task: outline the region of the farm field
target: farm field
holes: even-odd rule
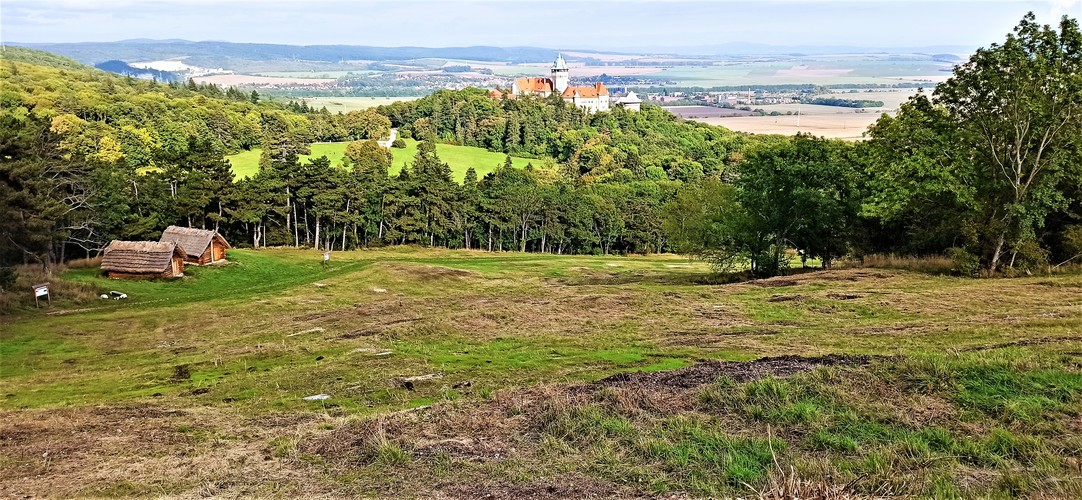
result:
[[[231,74],[227,75],[216,75],[196,77],[192,78],[196,83],[205,84],[213,84],[225,87],[233,86],[256,85],[265,85],[269,86],[282,85],[311,86],[330,85],[336,83],[337,79],[331,78],[285,77],[278,77],[262,76],[239,74]]]
[[[665,106],[663,109],[680,117],[689,119],[708,118],[734,117],[741,116],[749,116],[753,112],[736,109],[729,109],[710,106]]]
[[[1082,274],[988,280],[962,279],[883,269],[836,269],[736,284],[712,284],[707,266],[678,256],[567,256],[403,248],[333,253],[331,270],[320,271],[317,250],[229,250],[229,265],[190,269],[179,281],[116,281],[100,279],[94,269],[72,269],[64,278],[127,292],[130,299],[72,306],[59,299],[53,309],[0,317],[1,496],[276,496],[624,497],[644,495],[746,496],[781,483],[854,495],[966,497],[1019,496],[1077,497],[1082,490],[1076,459],[1081,446]]]
[[[437,144],[437,154],[443,162],[448,163],[452,170],[452,175],[456,182],[461,182],[464,178],[467,170],[472,166],[476,171],[479,178],[494,170],[505,161],[506,156],[501,153],[492,152],[480,148],[442,144]],[[261,153],[259,148],[226,157],[230,162],[237,178],[249,177],[257,172]],[[337,143],[317,143],[311,145],[311,155],[301,156],[301,161],[326,155],[333,165],[340,165],[348,142]],[[405,139],[406,148],[391,148],[394,158],[390,174],[397,174],[403,166],[412,162],[417,152],[417,140]],[[532,162],[536,168],[546,166],[546,160],[512,157],[512,164],[518,168],[523,168]]]
[[[332,113],[345,113],[367,109],[383,105],[388,105],[400,101],[409,101],[417,99],[421,97],[418,96],[414,97],[304,97],[296,98],[306,102],[313,108],[318,109],[325,107]]]
[[[802,112],[798,122],[797,115],[736,117],[728,118],[695,118],[695,121],[724,127],[734,131],[758,134],[771,134],[794,135],[799,132],[823,137],[850,140],[862,140],[864,132],[882,115],[878,113],[845,113],[806,115]]]
[[[851,140],[863,140],[863,134],[883,113],[894,114],[904,102],[917,93],[917,89],[875,89],[827,94],[816,97],[845,99],[883,101],[883,107],[859,108],[802,104],[754,105],[768,113],[776,111],[784,116],[750,116],[722,117],[696,113],[686,116],[690,119],[713,125],[722,126],[735,131],[760,134],[774,134],[793,135],[799,132],[812,134],[818,136]],[[799,124],[796,116],[796,112],[800,113]],[[672,107],[667,109],[671,111],[680,108]],[[794,115],[785,115],[790,112]]]

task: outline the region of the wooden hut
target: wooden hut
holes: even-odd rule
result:
[[[101,268],[111,278],[171,278],[183,276],[186,255],[183,249],[175,243],[169,242],[135,241],[124,241],[114,240],[105,248]]]
[[[160,239],[161,242],[174,242],[183,249],[187,256],[187,262],[191,264],[205,265],[224,260],[226,256],[226,250],[232,247],[227,242],[217,231],[175,226],[169,226],[163,233]]]

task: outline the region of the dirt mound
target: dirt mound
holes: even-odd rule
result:
[[[416,279],[421,280],[430,280],[452,278],[461,278],[475,276],[475,272],[466,270],[450,268],[441,266],[406,263],[384,263],[380,266],[388,270],[407,274]]]
[[[794,270],[794,274],[754,280],[750,282],[753,286],[768,288],[797,286],[817,281],[846,282],[856,282],[872,280],[881,280],[888,279],[898,274],[857,268],[855,269],[822,269]]]
[[[867,365],[876,358],[871,356],[832,354],[818,357],[789,356],[767,357],[747,362],[719,361],[704,361],[692,366],[680,369],[660,372],[626,372],[597,381],[596,385],[613,387],[624,386],[644,386],[656,388],[669,388],[688,389],[713,383],[723,376],[727,376],[738,382],[742,382],[772,376],[787,376],[812,370],[821,366],[852,365]]]

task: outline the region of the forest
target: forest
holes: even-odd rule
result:
[[[188,83],[158,83],[111,75],[61,57],[29,49],[5,48],[0,74],[0,267],[37,264],[50,268],[69,259],[95,256],[113,239],[154,239],[170,224],[217,229],[237,246],[289,246],[343,249],[398,244],[570,254],[678,252],[705,258],[722,271],[749,269],[756,277],[783,273],[795,254],[828,265],[837,258],[881,254],[951,256],[959,274],[1044,271],[1082,258],[1082,41],[1076,20],[1064,18],[1058,26],[1041,26],[1029,15],[1004,41],[979,50],[946,82],[905,102],[897,116],[882,116],[858,144],[805,136],[754,136],[680,119],[655,106],[587,115],[557,98],[492,99],[484,88],[437,92],[423,99],[336,115],[298,103],[271,102],[252,92]],[[523,170],[506,165],[480,179],[472,170],[459,185],[434,150],[437,142],[471,146],[539,160]],[[392,127],[422,142],[412,165],[392,177],[390,152],[375,143]],[[260,146],[260,171],[251,178],[236,179],[225,155]],[[322,158],[300,162],[312,142],[351,141],[341,166]]]

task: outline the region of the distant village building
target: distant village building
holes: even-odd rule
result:
[[[110,278],[173,278],[183,276],[186,253],[174,242],[126,241],[114,240],[105,248],[101,268]]]
[[[609,91],[600,81],[590,86],[573,87],[569,85],[569,68],[560,53],[552,65],[549,78],[539,77],[519,78],[515,80],[509,93],[496,89],[490,91],[490,96],[497,98],[512,98],[522,95],[533,95],[541,97],[547,97],[554,93],[560,94],[564,101],[584,109],[588,113],[594,113],[609,110],[611,101]]]
[[[640,111],[640,107],[642,102],[634,92],[630,91],[627,95],[617,100],[617,105],[629,110]]]
[[[169,226],[162,234],[159,242],[172,242],[182,248],[186,255],[186,261],[192,264],[205,265],[224,260],[226,256],[226,250],[232,248],[227,242],[217,231],[175,226]]]

